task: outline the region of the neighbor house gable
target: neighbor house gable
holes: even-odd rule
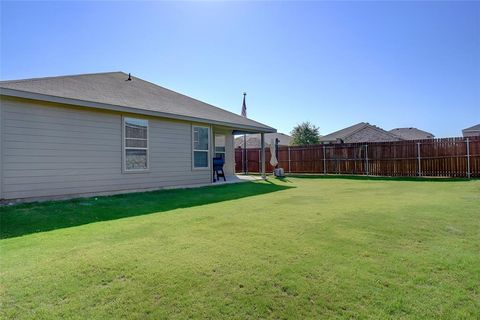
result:
[[[417,128],[412,127],[409,127],[405,128],[396,128],[389,131],[389,132],[394,134],[399,137],[405,140],[415,140],[432,139],[435,137],[432,133],[421,130]]]
[[[464,137],[471,136],[480,136],[480,124],[467,128],[463,129],[462,132]]]
[[[266,133],[265,136],[265,144],[267,147],[270,146],[272,140],[278,139],[279,141],[278,146],[289,146],[291,142],[292,138],[291,136],[281,133]],[[246,137],[247,144],[247,148],[260,148],[261,143],[261,139],[260,134],[247,134]],[[244,148],[244,135],[235,138],[235,148]]]
[[[402,139],[382,129],[372,126],[365,126],[365,127],[353,133],[344,139],[345,144],[346,143],[372,142],[381,142],[398,141]]]
[[[359,123],[324,136],[320,137],[320,143],[348,143],[371,142],[398,141],[402,139],[395,135],[378,127],[365,122]]]

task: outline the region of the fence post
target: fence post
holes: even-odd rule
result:
[[[421,167],[421,160],[420,147],[421,143],[419,141],[417,144],[417,152],[418,168],[418,176],[422,176]]]
[[[470,146],[469,139],[467,136],[466,141],[467,159],[467,178],[470,179],[471,177],[470,159]]]
[[[323,163],[324,171],[324,175],[326,175],[326,147],[327,146],[323,145]]]
[[[368,144],[366,144],[365,147],[365,152],[366,168],[366,174],[368,177],[369,173],[369,166],[368,151]]]
[[[291,157],[290,150],[290,146],[288,146],[288,163],[289,173],[291,173]]]

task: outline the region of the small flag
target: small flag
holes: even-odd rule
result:
[[[243,117],[247,117],[247,113],[246,102],[245,97],[246,99],[246,93],[243,93],[244,96],[243,101],[242,107],[241,114]]]

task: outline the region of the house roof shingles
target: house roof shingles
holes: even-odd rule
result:
[[[476,124],[478,125],[475,125],[471,127],[463,129],[463,131],[480,131],[480,124]]]
[[[480,124],[478,124],[464,129],[463,128],[462,133],[464,137],[476,136],[480,136]]]
[[[345,142],[351,137],[361,132],[368,130],[370,133],[360,139],[361,141],[353,141],[356,142],[367,142],[382,141],[386,140],[385,137],[387,137],[388,141],[395,140],[402,140],[401,138],[395,135],[376,126],[370,124],[366,122],[361,122],[356,124],[321,137],[320,138],[320,143],[328,143]],[[380,136],[384,137],[379,139],[379,135]]]
[[[321,142],[334,142],[340,139],[343,140],[347,137],[359,130],[363,129],[364,128],[370,124],[363,122],[359,123],[334,132],[324,136],[321,136],[320,139]]]
[[[390,132],[396,135],[405,140],[416,140],[429,139],[433,139],[434,135],[433,134],[416,128],[410,127],[408,128],[396,128],[389,131]]]
[[[54,97],[84,101],[112,106],[120,106],[137,110],[141,113],[145,111],[165,117],[177,118],[181,117],[195,121],[211,123],[234,127],[239,126],[244,129],[259,132],[276,132],[274,128],[184,95],[132,76],[132,81],[127,81],[128,74],[121,72],[110,72],[104,73],[88,74],[6,81],[0,81],[0,94],[16,96],[17,92],[23,92],[41,95],[38,99]]]

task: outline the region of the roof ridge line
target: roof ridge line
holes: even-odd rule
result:
[[[122,71],[108,71],[106,72],[100,72],[86,73],[80,74],[64,75],[54,76],[40,77],[23,79],[11,80],[0,80],[0,84],[5,83],[17,83],[31,81],[41,80],[59,78],[74,77],[85,76],[94,75],[105,74],[122,73],[126,75],[128,74]]]

